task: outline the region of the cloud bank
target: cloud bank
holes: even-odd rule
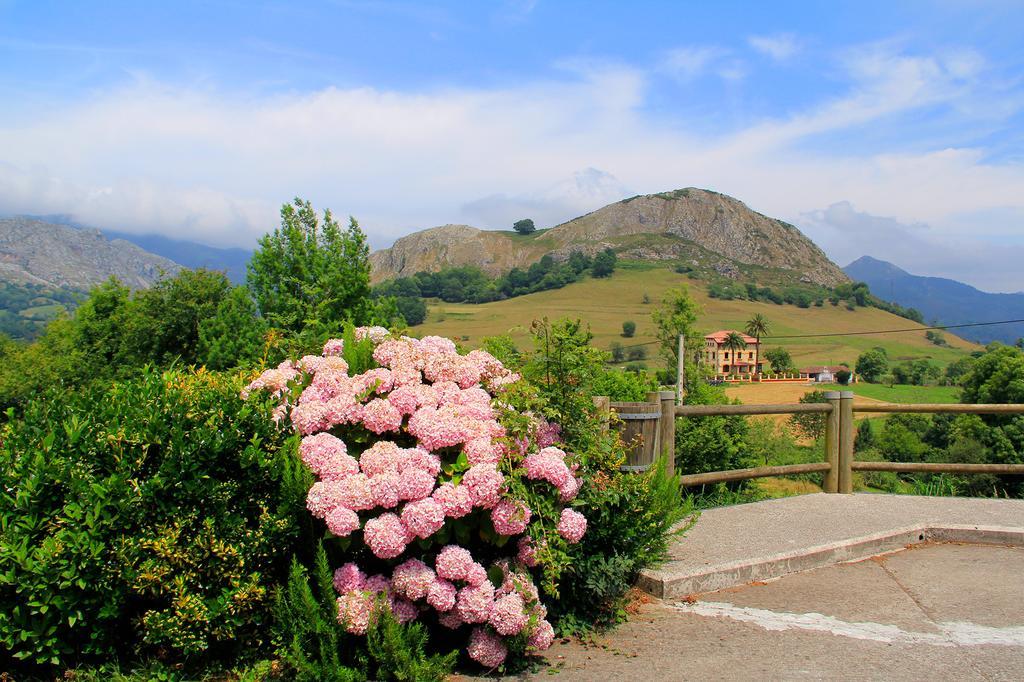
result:
[[[992,81],[983,58],[971,52],[911,56],[882,45],[841,54],[834,65],[846,84],[833,95],[777,118],[762,119],[707,134],[707,125],[650,105],[653,87],[671,62],[677,84],[730,59],[724,51],[683,46],[649,67],[567,60],[556,76],[513,86],[485,88],[441,88],[419,92],[337,87],[286,95],[257,95],[139,80],[32,116],[0,114],[0,213],[72,214],[79,221],[131,232],[154,232],[221,245],[247,245],[276,224],[278,206],[298,194],[339,213],[357,216],[377,248],[412,230],[461,220],[496,229],[528,215],[544,226],[590,210],[626,195],[700,185],[736,196],[756,210],[805,226],[842,265],[865,252],[926,273],[936,269],[910,259],[924,247],[902,253],[866,226],[871,216],[886,215],[927,244],[993,244],[1019,233],[1024,212],[1024,167],[1015,161],[994,159],[981,145],[950,145],[943,133],[933,143],[890,147],[848,142],[923,112],[941,112],[944,131],[991,124],[994,116],[1012,116],[1021,105]],[[962,264],[966,280],[996,290],[1024,289],[1016,272],[988,270],[988,251],[955,248],[959,262],[934,252],[934,263]],[[754,47],[780,60],[793,54],[782,42],[751,42]],[[846,238],[859,230],[864,243]],[[929,230],[905,227],[919,223],[931,225]]]

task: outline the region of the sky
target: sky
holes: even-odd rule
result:
[[[528,0],[445,2],[337,0],[330,2],[0,2],[0,214],[65,214],[87,224],[134,233],[157,233],[219,246],[252,246],[277,224],[280,205],[299,195],[336,214],[356,216],[375,249],[418,229],[455,222],[499,230],[526,216],[545,228],[628,196],[694,186],[730,194],[755,210],[796,224],[842,266],[865,254],[890,261],[915,274],[952,277],[990,291],[1024,290],[1024,2],[625,2]]]

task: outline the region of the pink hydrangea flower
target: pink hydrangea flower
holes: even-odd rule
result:
[[[340,478],[358,472],[358,462],[347,454],[347,449],[343,441],[328,433],[318,433],[303,438],[300,445],[300,454],[303,461],[313,473],[324,478]]]
[[[467,427],[465,421],[453,407],[434,408],[426,406],[417,410],[409,419],[407,426],[408,432],[417,438],[420,446],[428,450],[433,451],[462,443],[466,439]]]
[[[486,668],[495,668],[504,662],[508,653],[507,648],[501,638],[485,628],[478,627],[473,629],[467,651],[470,657]]]
[[[410,559],[395,567],[392,576],[392,587],[396,593],[414,601],[426,598],[430,589],[435,583],[435,574],[433,570],[421,561],[417,559]]]
[[[358,340],[363,340],[370,339],[374,344],[379,344],[390,336],[390,331],[381,326],[361,326],[354,329],[354,337]]]
[[[385,513],[378,517],[367,521],[364,527],[364,539],[373,554],[379,558],[388,559],[399,556],[406,548],[406,540],[407,534],[406,529],[397,515],[390,513]]]
[[[322,352],[324,356],[339,356],[343,353],[344,347],[343,339],[330,339],[324,344]]]
[[[328,424],[329,409],[325,403],[315,401],[297,405],[292,409],[291,418],[295,430],[302,435],[309,435],[325,429]]]
[[[376,574],[366,578],[364,589],[374,593],[381,593],[389,591],[391,584],[389,579],[385,576],[381,574]]]
[[[476,585],[470,585],[459,590],[455,609],[463,621],[467,623],[484,623],[488,621],[494,605],[494,588],[488,580]]]
[[[497,633],[504,636],[512,636],[521,632],[526,625],[528,620],[523,599],[518,593],[513,592],[498,598],[495,602],[488,621]]]
[[[376,442],[361,454],[359,460],[360,469],[369,476],[385,473],[399,473],[404,455],[403,450],[395,442],[381,440]]]
[[[418,617],[419,611],[415,604],[409,600],[398,598],[390,598],[389,605],[393,614],[400,623],[406,623],[410,622]]]
[[[399,476],[399,494],[401,499],[414,501],[429,497],[433,491],[436,480],[435,476],[421,469],[410,469],[402,472]]]
[[[367,429],[378,434],[397,430],[401,427],[403,418],[401,413],[391,403],[384,399],[375,398],[363,407],[362,422]]]
[[[336,570],[333,577],[333,587],[341,594],[352,591],[363,590],[365,586],[366,576],[358,567],[355,563],[350,562],[343,565]]]
[[[397,506],[400,500],[400,475],[392,472],[385,472],[370,476],[368,480],[373,499],[375,506],[391,509]]]
[[[439,624],[446,628],[454,630],[460,627],[464,624],[456,611],[452,608],[446,612],[441,613],[438,617]]]
[[[439,530],[443,526],[445,518],[444,509],[431,496],[406,504],[401,513],[401,521],[406,528],[418,537],[424,539],[429,537]]]
[[[487,463],[496,463],[500,460],[502,452],[500,448],[493,443],[492,439],[488,436],[483,436],[467,441],[463,449],[470,464]]]
[[[343,480],[318,481],[308,490],[306,507],[317,518],[325,518],[330,511],[341,505],[346,498],[342,488]]]
[[[442,578],[438,578],[429,586],[426,599],[428,604],[439,612],[446,612],[452,609],[456,603],[457,589],[454,584],[449,581]]]
[[[368,478],[363,473],[357,473],[336,481],[340,504],[355,511],[372,509],[375,505],[372,491],[370,487]]]
[[[559,486],[559,500],[564,503],[572,501],[577,495],[581,486],[580,479],[570,476],[560,488]]]
[[[476,586],[488,581],[489,579],[486,570],[482,564],[475,561],[467,568],[465,580],[470,585]]]
[[[326,524],[331,533],[336,536],[343,537],[360,528],[360,522],[358,514],[350,509],[342,506],[338,506],[328,513],[325,518]]]
[[[446,516],[453,518],[460,518],[471,512],[473,507],[473,501],[470,495],[468,488],[462,485],[455,485],[450,482],[446,482],[436,489],[433,494],[434,499],[440,503],[445,512]]]
[[[527,647],[533,650],[540,651],[548,649],[551,645],[554,639],[554,629],[549,621],[542,619],[537,625],[534,631],[527,640]]]
[[[441,461],[439,457],[420,448],[410,448],[404,450],[401,457],[399,467],[401,472],[405,472],[413,470],[420,470],[424,471],[434,478],[440,473],[441,467]]]
[[[475,563],[469,551],[457,545],[446,545],[438,554],[435,561],[435,568],[438,576],[450,580],[465,580],[469,568]]]
[[[373,611],[374,603],[374,598],[371,594],[364,592],[348,592],[337,599],[338,611],[338,620],[349,633],[363,635],[367,632]]]
[[[544,480],[559,488],[566,484],[568,478],[572,478],[571,472],[564,461],[564,453],[557,448],[547,447],[537,453],[527,456],[523,463],[526,470],[526,477],[535,480]]]
[[[504,477],[493,464],[484,464],[473,465],[466,473],[461,482],[468,490],[475,505],[487,509],[491,508],[498,503],[504,483]]]
[[[566,508],[562,510],[561,516],[557,528],[559,534],[570,543],[575,543],[579,541],[585,533],[587,525],[587,520],[583,515],[571,509]]]
[[[500,535],[511,536],[524,532],[531,518],[531,510],[522,502],[503,499],[491,510],[491,518],[495,529]]]
[[[528,536],[524,536],[518,542],[517,560],[521,563],[528,567],[535,567],[538,562],[536,548],[533,544],[532,539]]]

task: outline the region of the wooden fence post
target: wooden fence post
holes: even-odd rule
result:
[[[603,429],[607,431],[610,419],[610,398],[607,396],[593,396],[593,402],[603,425]]]
[[[832,407],[832,411],[826,415],[825,446],[825,460],[831,467],[825,475],[824,482],[824,492],[829,493],[838,493],[840,439],[840,391],[829,391],[825,393],[825,398]]]
[[[854,455],[854,440],[856,430],[853,417],[853,401],[854,393],[850,391],[840,391],[840,439],[839,462],[838,493],[851,494],[853,490],[852,467]]]
[[[670,391],[657,391],[648,393],[647,401],[660,403],[661,411],[658,427],[660,449],[659,453],[665,460],[666,471],[670,476],[675,474],[675,420],[676,392]]]

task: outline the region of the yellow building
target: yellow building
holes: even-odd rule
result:
[[[762,372],[764,364],[760,359],[757,339],[743,333],[732,330],[721,330],[704,336],[705,344],[701,354],[702,363],[712,368],[714,373],[720,375],[738,374],[745,375]],[[726,339],[733,333],[739,334],[747,344],[745,348],[733,350],[725,345]],[[758,365],[755,371],[755,361]]]

